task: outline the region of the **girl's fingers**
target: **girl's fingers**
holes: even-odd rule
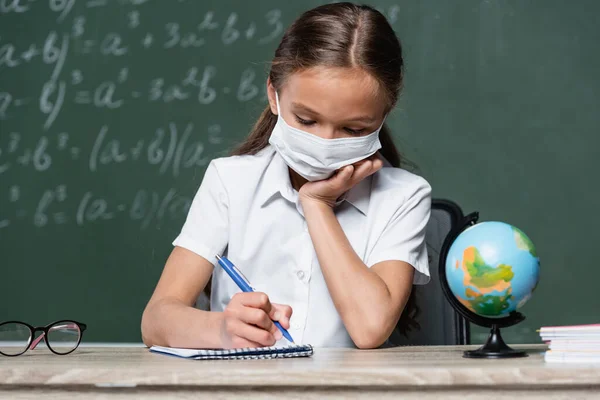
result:
[[[262,347],[259,343],[252,341],[246,339],[238,336],[236,336],[232,338],[231,343],[231,348],[251,348]]]
[[[273,333],[255,326],[247,324],[239,320],[239,325],[235,326],[235,335],[248,341],[254,342],[261,346],[270,346],[274,345],[277,339],[275,337]],[[275,329],[279,330],[273,325]]]
[[[290,320],[292,313],[292,309],[289,305],[273,304],[273,309],[270,315],[270,319],[277,321],[286,329],[290,329]]]
[[[248,324],[254,325],[267,331],[274,332],[274,329],[278,329],[274,325],[271,319],[268,314],[261,309],[249,307],[242,307],[238,312],[237,317],[242,321]]]
[[[352,177],[355,171],[355,167],[351,164],[340,169],[331,179],[331,185],[335,187],[343,187]]]
[[[352,177],[353,185],[355,185],[367,177],[373,174],[383,167],[383,163],[381,159],[377,158],[370,158],[362,161],[359,165],[355,167],[355,171]]]
[[[352,176],[353,185],[359,182],[366,177],[371,174],[372,167],[373,165],[372,161],[367,159],[363,161],[360,165],[355,168],[354,173]]]
[[[241,292],[235,294],[232,298],[233,301],[234,299],[242,305],[242,306],[255,308],[257,309],[261,309],[267,314],[271,312],[272,307],[270,301],[268,297],[265,293],[259,292]]]

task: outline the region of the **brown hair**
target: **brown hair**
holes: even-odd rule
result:
[[[285,32],[272,61],[269,74],[270,81],[276,90],[280,90],[289,76],[298,71],[317,66],[351,68],[361,68],[375,78],[387,103],[386,113],[395,106],[403,85],[404,73],[404,65],[401,45],[391,26],[382,14],[369,6],[343,2],[320,6],[303,13]],[[267,147],[270,135],[277,121],[277,117],[267,105],[246,140],[232,152],[232,155],[252,155]],[[379,134],[381,145],[380,153],[393,167],[400,167],[403,162],[394,144],[388,128],[384,125]],[[418,312],[414,299],[413,290],[403,312],[397,329],[404,334],[419,324],[414,319]]]
[[[361,68],[375,78],[388,104],[387,111],[391,110],[397,102],[403,84],[404,68],[401,45],[391,26],[382,14],[369,6],[342,2],[320,6],[307,11],[294,21],[284,34],[272,60],[269,75],[270,81],[276,90],[280,90],[289,76],[301,70],[318,66],[350,68]],[[267,104],[247,139],[233,151],[232,155],[253,155],[267,146],[270,135],[277,121],[277,117]],[[387,127],[384,123],[379,135],[382,146],[379,152],[395,167],[400,167],[402,161]]]

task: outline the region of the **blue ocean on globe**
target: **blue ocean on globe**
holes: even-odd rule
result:
[[[531,297],[539,281],[540,263],[535,247],[529,238],[519,229],[504,222],[481,222],[468,228],[457,237],[451,246],[447,255],[445,268],[448,284],[451,291],[458,301],[471,311],[485,317],[504,317],[523,306]]]

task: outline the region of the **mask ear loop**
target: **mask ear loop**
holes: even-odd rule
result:
[[[278,97],[278,93],[276,90],[276,104],[279,118],[280,116],[281,118],[281,113],[279,101]]]
[[[382,122],[378,130],[379,132],[382,129],[386,121],[388,116],[389,116],[389,112],[385,114]]]

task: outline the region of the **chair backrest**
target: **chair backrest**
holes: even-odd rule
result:
[[[450,201],[434,199],[432,203],[431,217],[427,227],[426,236],[426,242],[428,251],[431,280],[428,284],[414,287],[416,302],[420,311],[416,319],[420,325],[420,329],[411,331],[405,336],[395,330],[389,340],[389,345],[452,345],[469,344],[469,323],[452,308],[445,297],[440,284],[438,271],[439,257],[445,238],[457,225],[463,217],[462,211],[458,205]]]

